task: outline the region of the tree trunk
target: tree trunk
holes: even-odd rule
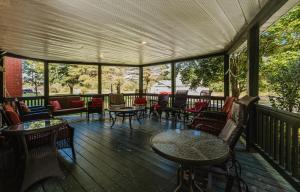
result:
[[[74,87],[70,85],[69,84],[70,92],[71,96],[73,93],[73,91]]]

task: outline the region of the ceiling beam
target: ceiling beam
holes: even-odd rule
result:
[[[238,32],[232,41],[227,47],[226,45],[225,51],[226,49],[228,54],[229,54],[235,51],[247,38],[248,31],[254,26],[256,25],[260,26],[266,22],[270,17],[284,5],[288,0],[269,0],[260,11],[248,25],[243,27],[243,29]]]
[[[220,56],[224,55],[227,52],[223,51],[218,52],[204,55],[200,55],[196,56],[183,58],[171,60],[167,60],[167,61],[151,63],[147,64],[143,64],[142,66],[144,67],[156,65],[163,64],[173,63],[186,61],[191,60],[201,59],[206,58]]]

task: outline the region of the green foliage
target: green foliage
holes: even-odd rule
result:
[[[271,89],[275,91],[278,95],[278,97],[270,97],[270,100],[273,106],[280,109],[285,110],[292,112],[299,107],[300,99],[300,61],[299,59],[287,65],[282,65],[277,68],[273,73],[268,74],[267,77],[269,81]]]
[[[52,86],[56,85],[67,86],[69,89],[69,93],[72,94],[74,93],[74,87],[77,86],[82,86],[81,93],[84,94],[88,89],[93,88],[97,88],[97,66],[84,65],[80,65],[58,64],[50,64],[49,67],[49,81],[51,85],[52,83],[51,91],[60,93],[61,91],[57,90],[62,87],[58,87],[56,91],[54,87]]]
[[[299,89],[297,89],[299,77],[299,67],[300,50],[299,52],[300,44],[300,5],[298,5],[277,21],[260,35],[260,53],[261,57],[260,75],[260,91],[267,91],[275,95],[270,97],[270,101],[274,107],[289,111],[297,110],[300,106]]]
[[[179,63],[177,63],[176,68],[176,74],[180,73],[181,77],[181,81],[185,84],[190,85],[190,89],[195,89],[200,86],[208,87],[217,91],[223,90],[223,57],[209,57],[211,58],[206,58],[202,59],[187,61]]]
[[[23,64],[23,80],[25,84],[28,84],[33,87],[35,95],[36,96],[38,96],[39,92],[38,93],[38,88],[44,84],[44,68],[43,63],[35,61],[29,60],[22,60]]]
[[[170,80],[170,66],[169,64],[165,64],[165,65],[152,66],[148,67],[144,67],[143,70],[143,77],[144,89],[148,90],[147,91],[156,83],[162,80]]]

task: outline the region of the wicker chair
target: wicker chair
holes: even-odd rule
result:
[[[73,140],[74,136],[74,128],[70,126],[67,124],[63,125],[65,126],[60,127],[57,134],[56,145],[57,149],[70,148],[71,148],[74,161],[76,158],[74,146]],[[5,110],[3,108],[1,104],[0,106],[0,112],[2,116],[3,122],[8,126],[13,125],[12,121],[9,118],[6,114]],[[46,118],[42,118],[40,117],[36,119],[35,120],[51,118],[48,115]]]
[[[111,93],[110,95],[109,93],[109,107],[125,107],[125,103],[124,96],[123,94],[115,94]]]
[[[20,189],[22,192],[26,190],[30,186],[36,182],[43,179],[50,177],[63,177],[63,174],[59,167],[57,156],[56,147],[56,138],[57,130],[53,129],[45,131],[42,129],[38,130],[35,130],[34,133],[27,133],[21,136],[21,138],[23,149],[20,149],[20,152],[24,154],[22,156],[25,160],[25,164],[20,166],[25,166],[21,169],[24,170],[23,174],[22,183]]]

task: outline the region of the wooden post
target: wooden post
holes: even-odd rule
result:
[[[225,97],[229,96],[230,93],[229,88],[229,54],[225,54],[224,57],[224,95]]]
[[[4,56],[2,51],[0,51],[0,102],[2,103],[4,100],[4,95],[5,97],[4,91],[5,87],[4,86]]]
[[[175,72],[175,68],[176,66],[174,62],[172,62],[171,65],[171,86],[172,100],[172,106],[174,101],[174,96],[176,89],[176,81]]]
[[[139,68],[139,96],[142,97],[143,95],[143,68],[141,65]]]
[[[47,106],[49,101],[49,65],[48,61],[44,61],[44,99],[45,97],[44,101],[44,105]]]
[[[102,94],[102,66],[100,63],[98,66],[98,94]]]
[[[251,96],[258,96],[259,92],[259,27],[258,25],[254,25],[249,31],[248,36],[248,87],[248,95]],[[253,109],[249,109],[249,122],[247,126],[246,135],[246,147],[248,151],[253,144],[254,137],[254,133],[257,131],[256,122],[256,118],[255,107],[251,108]]]

